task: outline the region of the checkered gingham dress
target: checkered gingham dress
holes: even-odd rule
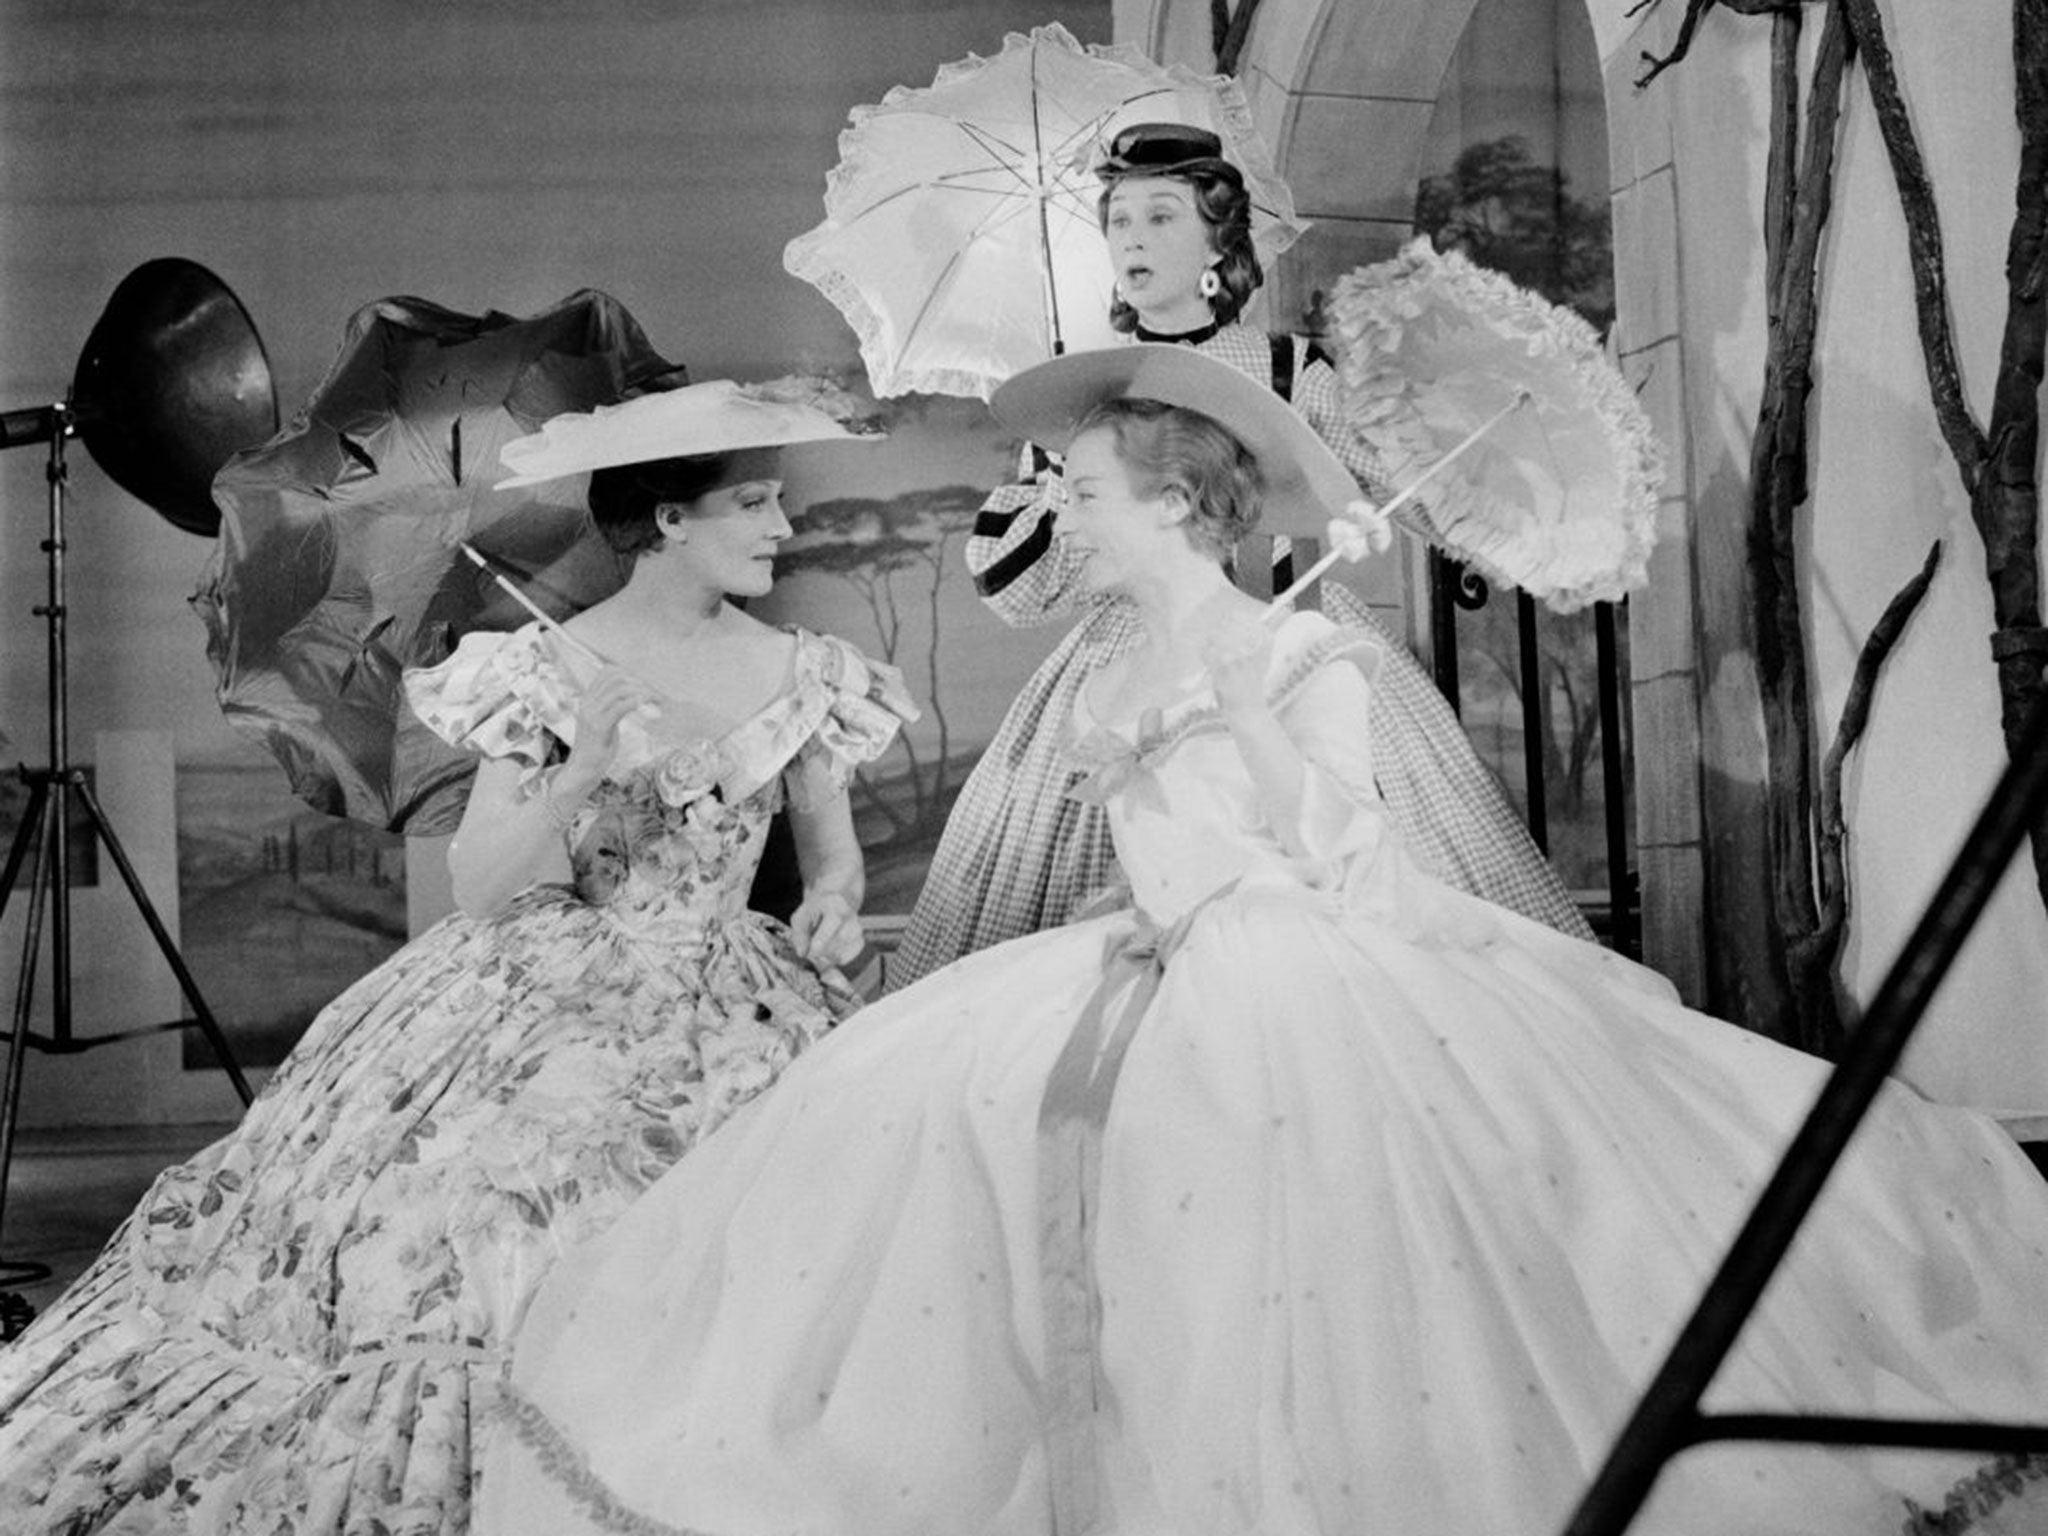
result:
[[[1077,597],[1077,566],[1053,537],[1051,512],[1063,495],[1057,472],[1051,469],[993,491],[980,514],[965,554],[982,596],[1001,618],[1016,626],[1045,624],[1081,611],[1081,620],[1029,679],[962,788],[948,820],[887,979],[892,989],[985,946],[1063,923],[1117,882],[1114,855],[1105,813],[1066,794],[1077,775],[1063,755],[1074,701],[1085,680],[1140,637],[1134,609],[1126,599]],[[1470,745],[1454,712],[1406,647],[1339,583],[1325,583],[1321,596],[1328,617],[1372,632],[1385,654],[1370,695],[1376,781],[1407,846],[1418,861],[1452,885],[1576,936],[1593,937],[1583,915]],[[1291,400],[1365,485],[1378,489],[1371,451],[1341,422],[1337,379],[1327,363],[1316,358],[1297,368]],[[1291,360],[1260,329],[1229,325],[1195,346],[1279,388],[1274,362]]]

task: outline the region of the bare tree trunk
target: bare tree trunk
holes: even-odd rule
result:
[[[1797,561],[1798,518],[1808,496],[1808,407],[1818,307],[1818,250],[1831,207],[1836,132],[1851,43],[1843,10],[1838,2],[1827,9],[1809,98],[1803,163],[1793,176],[1792,124],[1797,90],[1799,14],[1789,10],[1773,15],[1773,163],[1767,185],[1778,201],[1766,211],[1767,244],[1775,249],[1763,396],[1751,456],[1749,562],[1756,593],[1756,648],[1769,778],[1765,808],[1774,936],[1792,1014],[1786,1035],[1794,1045],[1831,1055],[1840,1043],[1841,1023],[1830,960],[1812,940],[1820,924],[1814,892],[1813,803],[1814,735]]]
[[[1896,77],[1876,0],[1847,0],[1850,21],[1871,82],[1874,104],[1905,212],[1923,351],[1937,418],[1959,469],[1984,550],[1996,626],[1990,643],[1999,675],[2002,731],[2009,757],[2018,750],[2022,727],[2043,689],[2048,640],[2041,618],[2039,488],[2035,470],[2039,447],[2039,393],[2048,338],[2048,299],[2043,286],[2044,232],[2048,232],[2048,0],[2015,0],[2014,47],[2020,164],[2006,264],[2008,305],[1989,431],[1980,434],[1968,413],[1954,356],[1939,222],[1933,193]],[[2048,905],[2048,815],[2029,834],[2037,887]]]
[[[2040,495],[2036,472],[2039,449],[2039,395],[2048,336],[2048,294],[2044,294],[2044,261],[2048,261],[2048,33],[2048,0],[2016,0],[2014,43],[2021,152],[2014,221],[2007,252],[2008,310],[1988,435],[1987,461],[1972,498],[1972,515],[1984,542],[1996,624],[1991,644],[2000,679],[2002,728],[2010,757],[2018,753],[2025,724],[2046,690],[2042,669],[2048,662],[2048,632],[2042,625],[2040,578]],[[2038,888],[2048,903],[2048,815],[2031,829],[2031,843]]]

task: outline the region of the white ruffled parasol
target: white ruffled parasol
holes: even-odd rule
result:
[[[928,87],[893,87],[879,104],[854,108],[826,186],[826,221],[788,244],[784,266],[825,294],[854,328],[873,392],[882,398],[917,391],[986,399],[1007,378],[1055,354],[1112,345],[1122,340],[1107,323],[1115,275],[1097,216],[1096,156],[1117,131],[1135,122],[1174,121],[1216,132],[1252,195],[1252,236],[1263,261],[1271,262],[1303,229],[1235,81],[1153,62],[1135,44],[1083,45],[1058,23],[1007,36],[1000,54],[945,64]]]
[[[1620,598],[1646,581],[1664,460],[1645,413],[1588,322],[1502,276],[1417,238],[1388,261],[1362,267],[1338,280],[1327,306],[1351,423],[1380,453],[1395,492],[1418,488],[1402,520],[1493,580],[1519,587],[1559,612]],[[1457,463],[1436,476],[1429,471],[1456,451]]]

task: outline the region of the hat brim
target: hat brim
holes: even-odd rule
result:
[[[565,413],[545,421],[540,431],[504,444],[499,457],[514,474],[496,483],[498,489],[527,486],[607,467],[671,458],[831,440],[880,441],[882,433],[853,433],[835,417],[809,404],[754,396],[731,380],[715,380],[646,395],[591,411]]]
[[[1083,420],[1097,406],[1114,398],[1152,399],[1209,417],[1234,435],[1258,462],[1263,485],[1259,531],[1305,539],[1324,538],[1328,521],[1362,493],[1350,473],[1304,419],[1266,385],[1187,346],[1168,343],[1137,343],[1059,356],[1022,371],[996,389],[989,408],[1008,428],[1051,450],[1065,452]]]

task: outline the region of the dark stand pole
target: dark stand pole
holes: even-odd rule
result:
[[[46,619],[48,638],[48,767],[17,770],[30,795],[0,874],[0,914],[4,914],[18,875],[34,849],[27,914],[0,1110],[0,1235],[4,1222],[26,1052],[29,1048],[70,1055],[141,1034],[198,1026],[205,1034],[219,1062],[245,1107],[254,1097],[227,1040],[144,888],[84,775],[69,762],[64,517],[67,481],[63,444],[74,428],[68,404],[47,408],[48,456],[47,602],[33,611]],[[182,990],[193,1017],[120,1032],[81,1038],[72,1029],[69,826],[72,797],[76,796]],[[46,913],[51,945],[51,1033],[45,1037],[30,1031],[35,977]],[[47,1265],[0,1259],[0,1283],[21,1283],[47,1277]]]

